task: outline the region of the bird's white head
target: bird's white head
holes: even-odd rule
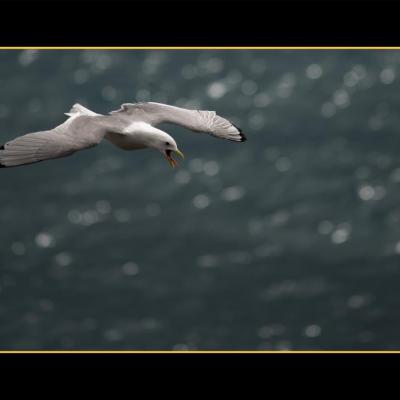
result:
[[[176,142],[170,135],[165,132],[161,130],[151,126],[147,126],[146,129],[148,135],[146,135],[146,145],[149,147],[154,148],[162,152],[173,169],[178,164],[177,161],[172,158],[172,153],[175,152],[184,159],[184,155],[178,148]]]

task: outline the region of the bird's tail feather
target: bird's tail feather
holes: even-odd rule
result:
[[[64,113],[68,116],[73,116],[74,114],[87,115],[93,116],[100,115],[92,111],[85,107],[80,104],[76,103],[77,104],[74,104],[68,113]]]

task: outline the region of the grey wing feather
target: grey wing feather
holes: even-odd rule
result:
[[[101,125],[96,123],[93,117],[79,116],[71,118],[62,124],[51,130],[31,133],[21,136],[6,143],[0,147],[0,167],[9,167],[33,163],[49,159],[65,157],[74,153],[74,152],[92,147],[98,144],[104,136],[105,132]]]
[[[215,111],[195,110],[190,110],[173,106],[152,102],[146,102],[144,103],[136,103],[132,104],[128,103],[122,104],[120,109],[112,112],[112,114],[117,113],[124,113],[131,116],[132,119],[143,121],[152,125],[156,125],[165,122],[173,123],[184,127],[196,132],[204,132],[220,138],[241,142],[247,140],[242,131],[228,120],[217,115]]]

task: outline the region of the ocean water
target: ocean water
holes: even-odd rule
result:
[[[0,51],[0,144],[22,134],[50,128],[66,120],[64,114],[76,101],[102,114],[119,108],[120,103],[151,100],[185,107],[215,110],[241,127],[249,139],[244,143],[233,143],[190,132],[172,125],[161,127],[174,137],[186,157],[174,171],[155,150],[124,152],[105,142],[95,148],[63,159],[0,170],[0,349],[199,350],[309,350],[400,349],[400,162],[400,51],[27,51]]]

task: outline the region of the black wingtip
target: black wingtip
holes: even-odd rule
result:
[[[239,132],[240,140],[241,138],[240,142],[244,142],[247,141],[247,137],[246,137],[241,129],[237,126],[233,124],[232,124]]]
[[[0,168],[5,168],[6,166],[0,163]],[[4,150],[4,145],[1,145],[0,148],[0,150]]]

